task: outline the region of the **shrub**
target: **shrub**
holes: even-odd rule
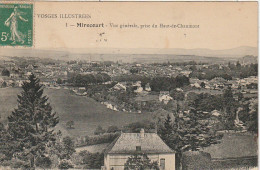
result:
[[[85,139],[85,143],[82,143],[82,145],[92,145],[106,143],[111,143],[115,138],[119,136],[120,133],[118,132],[116,133],[107,133],[100,135],[90,136],[92,137],[86,136]]]
[[[50,158],[48,157],[38,157],[36,160],[36,165],[37,167],[46,168],[51,168],[52,162]]]
[[[58,166],[59,169],[69,169],[74,167],[70,162],[66,160],[62,160]]]
[[[87,151],[83,151],[78,154],[82,157],[82,165],[84,165],[84,168],[89,169],[89,168],[91,169],[95,169],[99,168],[100,169],[104,164],[104,153],[91,153]]]
[[[29,163],[18,159],[12,159],[11,161],[11,165],[10,166],[15,169],[19,169],[17,168],[24,169],[28,169],[30,167]]]

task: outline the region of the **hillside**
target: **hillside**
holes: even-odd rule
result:
[[[94,49],[58,49],[54,50],[44,49],[2,49],[0,53],[0,59],[3,57],[33,57],[48,58],[64,60],[75,60],[102,61],[111,61],[134,62],[152,62],[183,61],[187,61],[194,60],[204,62],[202,61],[206,61],[217,60],[215,59],[221,60],[231,58],[240,58],[249,55],[258,56],[258,51],[256,47],[241,46],[236,48],[219,50],[206,49],[202,48],[194,49],[185,49],[181,48],[165,49]]]
[[[90,98],[87,97],[77,96],[73,94],[68,90],[60,89],[61,90],[53,89],[45,89],[45,93],[48,95],[50,103],[54,110],[58,115],[60,119],[60,122],[56,128],[69,135],[76,136],[92,135],[97,126],[100,125],[105,128],[112,125],[115,125],[119,127],[133,122],[144,120],[149,118],[147,114],[139,114],[120,112],[113,111],[108,109],[104,106]],[[17,105],[17,95],[22,90],[18,88],[0,88],[0,111],[1,119],[6,121],[7,117],[11,112]],[[65,125],[68,120],[73,120],[75,123],[75,129],[70,130],[66,131]]]

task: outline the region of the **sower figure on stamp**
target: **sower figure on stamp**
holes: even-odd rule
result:
[[[11,35],[10,40],[13,41],[12,44],[16,44],[16,42],[21,42],[19,43],[24,44],[24,41],[25,35],[21,33],[18,29],[18,19],[22,20],[20,21],[28,22],[28,20],[23,18],[22,15],[21,17],[22,12],[19,12],[16,6],[14,9],[14,10],[10,16],[5,22],[5,25],[9,27],[10,25],[10,31]]]

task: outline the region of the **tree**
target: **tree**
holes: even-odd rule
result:
[[[3,88],[7,87],[7,83],[4,81],[1,86]]]
[[[143,153],[136,153],[134,154],[129,157],[124,165],[124,170],[144,170],[148,169],[159,170],[158,162],[154,161],[153,162],[149,159],[147,155]]]
[[[22,91],[20,95],[18,95],[18,107],[12,113],[8,118],[8,132],[12,138],[12,140],[16,145],[15,151],[14,155],[19,159],[30,163],[30,168],[35,168],[35,161],[37,158],[47,154],[47,145],[55,141],[55,137],[53,129],[57,124],[59,120],[56,113],[52,112],[52,108],[48,102],[48,98],[45,96],[43,96],[43,87],[40,83],[40,80],[33,75],[29,75],[29,81],[24,82],[22,86]]]
[[[68,129],[74,129],[74,126],[75,124],[73,120],[69,121],[66,123],[67,130]]]
[[[74,152],[76,152],[74,147],[74,143],[72,139],[68,136],[66,137],[64,137],[62,142],[63,144],[62,155],[62,159],[66,159],[69,160],[71,156]]]
[[[244,97],[243,93],[239,92],[237,95],[238,97],[238,101],[242,101]]]
[[[70,162],[66,160],[62,160],[58,166],[60,169],[70,169],[74,167],[71,162]]]
[[[172,121],[170,115],[168,114],[163,125],[163,127],[159,128],[159,134],[161,134],[161,138],[167,140],[168,140],[171,134],[172,134],[173,128]]]
[[[235,100],[232,92],[231,87],[228,87],[223,93],[223,104],[224,112],[223,119],[222,121],[225,127],[225,129],[233,129],[234,127],[234,123],[236,110],[238,106],[238,104]]]
[[[248,130],[255,133],[256,134],[258,134],[258,100],[256,99],[252,99],[251,101],[250,99],[249,111],[250,109],[249,114],[249,121],[247,122]]]
[[[165,121],[164,125],[161,130],[158,131],[160,136],[168,146],[176,152],[176,169],[180,168],[180,164],[183,152],[188,151],[198,151],[203,148],[215,144],[219,143],[222,137],[222,135],[217,134],[216,131],[211,128],[205,121],[205,116],[202,112],[198,112],[193,109],[183,115],[175,113],[175,118],[173,122],[167,117]],[[171,129],[166,131],[166,128]]]
[[[62,84],[63,82],[61,78],[58,78],[57,80],[57,84]]]
[[[206,85],[205,82],[201,82],[200,86],[203,88],[205,88]]]
[[[6,76],[9,77],[10,75],[10,71],[9,70],[5,68],[6,69],[3,69],[1,74],[2,76]]]
[[[131,68],[130,71],[130,73],[135,74],[139,72],[140,71],[136,68]]]
[[[210,112],[214,110],[218,110],[223,108],[222,96],[218,95],[212,95],[208,93],[203,93],[197,94],[193,93],[189,93],[188,97],[187,98],[186,103],[187,103],[189,107],[194,108],[199,111],[205,111]]]
[[[3,123],[0,122],[0,162],[4,161],[5,160],[10,160],[12,157],[14,149],[13,148],[14,145],[13,144],[10,140],[10,136],[7,132],[7,130]]]
[[[119,131],[120,130],[117,126],[113,125],[111,126],[109,126],[107,132],[108,133],[114,133]]]
[[[179,101],[183,101],[185,97],[185,93],[182,91],[178,91],[175,89],[170,91],[170,96],[174,98],[172,99]]]
[[[98,153],[91,153],[85,150],[79,153],[79,155],[82,159],[82,163],[80,164],[84,165],[84,168],[87,169],[100,169],[104,164],[104,155],[103,151],[102,153],[96,152]]]
[[[241,67],[241,65],[239,61],[237,61],[236,66],[236,67],[240,69]]]
[[[95,131],[94,133],[95,135],[99,135],[105,133],[106,131],[99,125]]]

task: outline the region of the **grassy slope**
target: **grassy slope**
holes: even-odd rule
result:
[[[225,133],[220,144],[212,145],[211,146],[204,149],[204,151],[210,153],[212,158],[226,158],[239,157],[256,156],[257,154],[257,140],[258,140],[256,136],[249,133],[243,133],[245,134],[239,133]]]
[[[75,129],[69,130],[68,134],[75,136],[91,135],[98,125],[100,125],[105,128],[111,125],[115,125],[119,126],[119,127],[132,122],[139,121],[145,119],[149,119],[148,114],[142,114],[126,113],[113,111],[108,109],[104,106],[90,98],[87,97],[77,96],[73,94],[68,90],[60,89],[45,89],[45,93],[46,93],[52,106],[54,111],[58,114],[60,119],[60,123],[57,128],[62,130],[66,134],[65,125],[68,120],[73,120],[75,123]],[[14,88],[0,88],[0,111],[1,119],[6,120],[7,117],[11,112],[17,105],[17,94],[19,94],[22,89]]]

